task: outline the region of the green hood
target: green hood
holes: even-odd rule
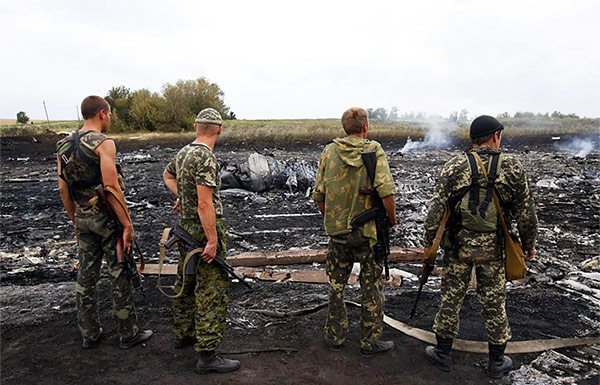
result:
[[[347,136],[349,137],[337,138],[332,141],[335,145],[335,152],[343,162],[353,167],[361,167],[363,163],[361,155],[365,146],[369,141],[365,139],[355,137]]]

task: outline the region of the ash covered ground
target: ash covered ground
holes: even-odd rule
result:
[[[74,306],[77,252],[72,227],[63,210],[58,193],[52,138],[43,138],[34,144],[26,138],[2,138],[1,157],[2,196],[0,224],[2,231],[0,264],[2,381],[7,384],[48,383],[186,383],[199,379],[192,371],[195,360],[193,351],[176,351],[170,346],[170,301],[158,294],[154,275],[144,278],[145,298],[137,296],[140,324],[157,332],[148,345],[125,352],[118,350],[116,332],[110,314],[110,284],[105,271],[99,286],[101,317],[109,338],[95,351],[81,350]],[[350,309],[351,335],[341,354],[328,351],[323,342],[322,331],[326,310],[305,316],[276,319],[249,311],[253,309],[293,310],[314,306],[327,300],[327,285],[255,282],[252,293],[236,282],[231,285],[228,330],[220,350],[231,353],[264,348],[286,348],[292,350],[240,355],[243,369],[230,375],[203,377],[207,383],[235,382],[251,384],[322,384],[377,383],[454,384],[508,383],[525,384],[598,383],[600,368],[597,347],[570,348],[544,353],[514,355],[515,369],[505,380],[491,381],[484,374],[487,356],[455,352],[455,369],[450,375],[437,371],[427,362],[422,351],[426,344],[386,327],[383,337],[395,340],[398,350],[380,358],[366,359],[359,357],[358,311]],[[531,273],[523,283],[509,284],[507,309],[515,340],[561,337],[597,336],[600,325],[599,215],[600,211],[600,157],[597,149],[584,158],[557,150],[546,136],[508,141],[504,151],[518,155],[529,174],[541,221],[537,258],[530,264]],[[294,189],[284,185],[261,193],[224,192],[225,220],[228,232],[230,252],[325,248],[327,240],[316,208],[304,186]],[[158,261],[158,242],[163,228],[175,224],[177,215],[170,208],[174,199],[162,184],[161,171],[185,142],[138,142],[133,140],[119,143],[119,158],[125,173],[126,191],[141,248],[149,262]],[[466,147],[462,142],[443,150],[401,153],[405,140],[382,141],[398,188],[397,201],[399,224],[391,234],[394,246],[419,247],[423,221],[434,184],[443,163]],[[387,315],[417,327],[429,329],[439,303],[439,278],[433,278],[425,290],[415,319],[408,321],[408,314],[416,293],[416,280],[405,279],[402,287],[385,287]],[[268,148],[221,144],[215,150],[225,169],[232,170],[246,161],[252,152],[270,155],[280,163],[316,165],[323,145],[299,145],[273,146]],[[485,333],[474,291],[469,292],[463,308],[460,338],[485,340]],[[358,288],[347,288],[348,299],[360,299]],[[397,264],[393,266],[415,273],[418,266]],[[321,265],[296,268],[323,269]],[[166,277],[164,282],[172,284],[173,277]]]

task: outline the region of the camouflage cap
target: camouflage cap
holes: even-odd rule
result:
[[[223,121],[221,116],[219,112],[212,108],[206,108],[199,112],[195,120],[196,123],[214,124],[223,126]]]

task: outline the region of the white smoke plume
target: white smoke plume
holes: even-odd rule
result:
[[[584,158],[588,156],[596,147],[595,143],[590,139],[576,138],[564,144],[559,144],[555,145],[556,149],[560,151],[568,153],[576,157]]]
[[[451,145],[452,141],[450,134],[459,128],[455,121],[443,120],[427,121],[427,132],[424,139],[421,141],[414,141],[409,138],[404,146],[400,151],[403,154],[425,150],[447,148]]]

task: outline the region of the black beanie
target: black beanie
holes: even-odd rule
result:
[[[470,130],[470,137],[475,138],[482,137],[493,133],[499,130],[503,130],[504,128],[502,124],[498,120],[491,116],[483,115],[478,117],[471,123]]]

